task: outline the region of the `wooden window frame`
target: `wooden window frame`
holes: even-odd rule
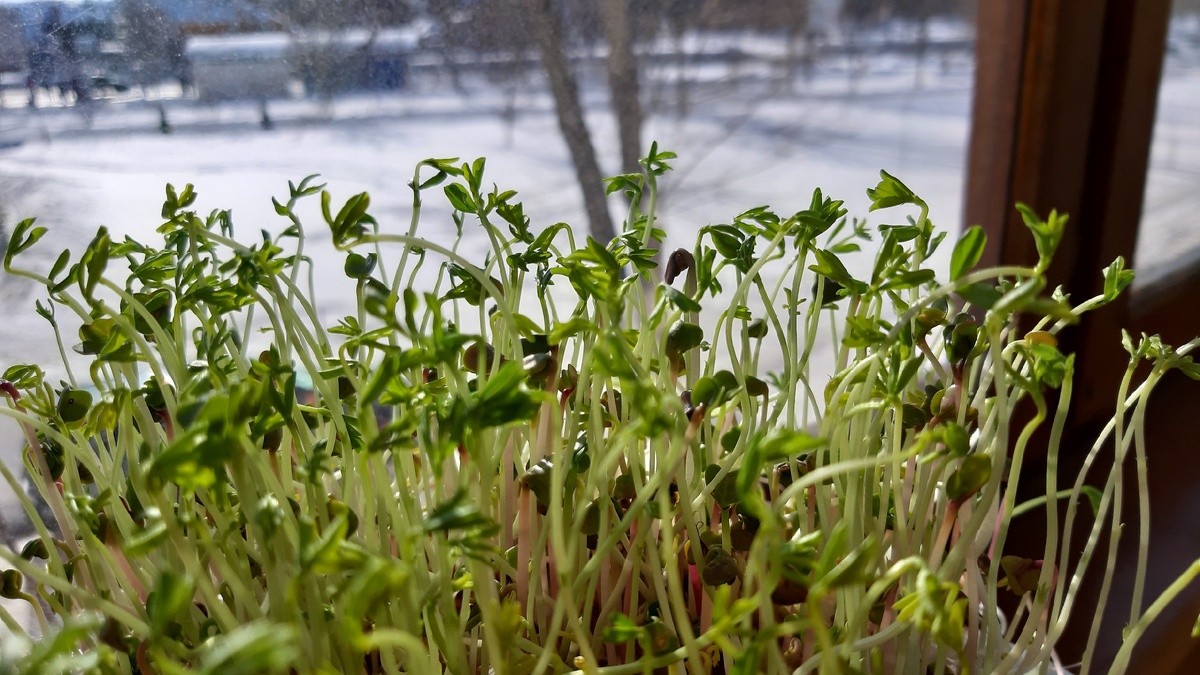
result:
[[[1050,272],[1052,286],[1061,284],[1076,298],[1090,297],[1103,289],[1100,271],[1120,255],[1132,264],[1142,206],[1171,2],[1167,0],[1021,0],[997,2],[980,2],[977,77],[965,207],[966,222],[984,226],[991,242],[985,263],[1036,263],[1035,245],[1012,206],[1022,201],[1044,215],[1053,209],[1070,214],[1072,221]],[[1117,303],[1087,318],[1084,330],[1073,331],[1073,345],[1092,378],[1098,370],[1107,372],[1079,394],[1076,419],[1092,419],[1110,406],[1109,395],[1123,370],[1119,329],[1150,329],[1170,340],[1200,334],[1200,323],[1177,311],[1178,277],[1121,297]]]
[[[983,263],[1032,265],[1037,259],[1034,243],[1012,205],[1022,201],[1044,216],[1052,209],[1071,214],[1071,222],[1050,272],[1051,285],[1061,285],[1079,301],[1102,291],[1101,270],[1120,255],[1137,267],[1134,253],[1142,207],[1172,0],[978,0],[977,67],[965,204],[965,223],[982,225],[990,239]],[[1114,303],[1090,315],[1064,335],[1065,346],[1076,353],[1075,391],[1066,439],[1075,429],[1081,445],[1112,415],[1113,398],[1127,362],[1119,332],[1159,334],[1170,344],[1180,344],[1200,334],[1200,313],[1192,312],[1190,300],[1200,289],[1200,258],[1151,284],[1138,284]],[[1193,673],[1200,662],[1200,645],[1188,639],[1200,593],[1192,593],[1155,631],[1144,639],[1130,672]],[[1095,668],[1107,668],[1124,621],[1110,606]],[[1078,657],[1092,621],[1076,621],[1065,636],[1063,648],[1068,664]],[[1151,466],[1165,466],[1197,451],[1197,443],[1187,447],[1150,447],[1160,455]],[[1173,478],[1159,492],[1196,492],[1200,480]],[[1170,535],[1170,514],[1152,510],[1154,535]],[[1180,553],[1186,559],[1170,577],[1198,555],[1193,547]],[[1188,399],[1200,413],[1200,394],[1193,386]],[[1064,448],[1078,456],[1088,447]],[[1151,496],[1162,501],[1165,497],[1152,487]]]

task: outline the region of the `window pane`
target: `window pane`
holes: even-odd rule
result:
[[[18,220],[35,215],[50,231],[26,260],[48,269],[62,247],[79,254],[101,224],[117,238],[154,238],[166,183],[196,185],[198,213],[231,208],[236,237],[252,243],[262,228],[277,234],[289,224],[274,211],[271,196],[286,201],[289,182],[319,173],[339,204],[361,190],[371,193],[370,212],[386,232],[406,232],[413,207],[408,182],[418,161],[431,157],[488,158],[486,182],[517,191],[536,231],[563,220],[586,232],[588,218],[570,147],[560,131],[560,116],[522,0],[123,0],[51,3],[0,1],[0,222],[9,232]],[[628,25],[638,89],[609,90],[607,35],[600,0],[561,0],[554,4],[602,176],[636,169],[623,160],[612,100],[640,103],[642,153],[652,140],[680,155],[663,183],[659,214],[671,247],[688,244],[703,225],[726,222],[748,208],[768,204],[785,216],[805,208],[817,187],[875,226],[903,222],[906,213],[869,214],[865,190],[878,182],[881,168],[898,177],[928,202],[938,227],[958,231],[974,75],[974,0],[681,0],[629,3]],[[53,334],[31,308],[43,295],[33,283],[5,276],[0,281],[0,364],[39,362],[55,381],[64,375]],[[354,307],[354,285],[341,276],[342,259],[325,236],[315,236],[304,252],[333,273],[319,278],[317,298],[321,320],[330,326]],[[449,244],[455,229],[446,202],[435,189],[424,204],[422,235]],[[481,262],[490,245],[483,235],[468,235],[460,252]],[[311,199],[299,210],[311,232],[322,232],[319,207]],[[869,272],[871,250],[846,260],[854,275]],[[828,370],[829,337],[821,336],[813,361]],[[625,207],[616,194],[606,202],[618,226]],[[14,464],[14,434],[4,433],[1,449]],[[67,352],[76,340],[75,329],[62,317]]]
[[[43,249],[86,242],[97,225],[142,237],[154,230],[166,183],[195,183],[200,213],[229,207],[243,236],[283,227],[269,200],[286,194],[287,183],[318,172],[338,199],[369,190],[372,213],[386,229],[406,229],[412,200],[406,184],[416,162],[427,157],[488,157],[489,180],[519,192],[536,229],[562,220],[586,229],[584,201],[535,45],[516,0],[407,3],[359,0],[322,3],[221,0],[118,0],[107,2],[6,4],[3,26],[24,40],[25,58],[10,48],[0,120],[0,178],[6,220],[36,215],[51,230]],[[846,202],[852,215],[867,216],[865,189],[876,184],[880,168],[898,176],[930,203],[936,224],[955,231],[959,225],[973,70],[973,0],[762,2],[751,12],[739,1],[630,4],[639,91],[617,94],[641,102],[643,152],[651,140],[680,155],[664,184],[659,212],[673,244],[682,243],[704,224],[725,222],[744,209],[767,203],[785,215],[806,207],[814,187]],[[605,35],[595,0],[564,0],[557,4],[601,175],[625,172],[607,87]],[[13,333],[0,347],[3,359],[54,360],[40,335],[25,344]],[[329,316],[342,316],[351,288],[332,286],[321,304]],[[442,200],[430,199],[427,214],[445,241],[452,232]],[[612,219],[619,221],[624,208],[616,196],[608,201]],[[874,225],[902,215],[874,217]]]
[[[1136,252],[1136,261],[1142,283],[1158,278],[1183,265],[1193,263],[1200,248],[1200,229],[1195,215],[1200,211],[1200,137],[1200,3],[1195,0],[1175,0],[1169,29],[1168,44],[1159,94],[1145,201]]]

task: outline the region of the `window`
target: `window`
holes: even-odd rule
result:
[[[10,147],[0,151],[0,188],[8,220],[35,215],[52,229],[44,249],[84,244],[98,225],[142,237],[154,232],[165,184],[195,183],[200,211],[231,208],[236,230],[243,238],[284,227],[269,198],[286,194],[287,183],[318,172],[338,200],[366,190],[372,197],[371,212],[386,229],[406,229],[412,197],[405,185],[417,161],[429,157],[488,158],[488,181],[519,191],[536,228],[564,220],[583,228],[594,219],[593,204],[581,196],[575,146],[560,133],[560,116],[524,0],[278,2],[273,0],[114,0],[110,2],[19,2],[8,4],[7,30],[23,34],[28,58],[1,93],[0,130]],[[814,187],[845,201],[852,214],[867,215],[866,191],[886,168],[931,203],[938,227],[959,229],[974,75],[974,0],[821,0],[744,3],[733,0],[627,4],[635,77],[610,94],[605,9],[614,5],[593,0],[562,0],[546,4],[561,30],[598,167],[591,187],[603,176],[638,169],[621,148],[621,125],[612,102],[639,102],[641,153],[654,141],[680,155],[665,183],[659,212],[670,237],[680,243],[705,224],[728,221],[743,209],[765,204],[789,214],[806,207]],[[31,332],[12,329],[0,349],[0,360],[58,360],[39,328]],[[344,315],[354,287],[329,284],[319,290],[321,313],[331,321]],[[454,233],[445,204],[428,199],[424,234],[448,241]],[[618,195],[607,201],[608,221],[619,221],[624,209]],[[304,213],[310,232],[323,227],[314,201]],[[318,244],[309,253],[342,264]]]
[[[1200,176],[1200,75],[1200,3],[1175,0],[1167,37],[1167,45],[1158,100],[1145,201],[1136,252],[1137,265],[1148,272],[1141,279],[1148,281],[1164,276],[1172,270],[1195,263],[1197,250],[1200,246],[1200,229],[1196,228],[1195,214],[1200,210],[1200,194],[1196,189]]]

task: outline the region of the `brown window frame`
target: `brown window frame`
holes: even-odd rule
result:
[[[1037,259],[1034,243],[1012,205],[1022,201],[1043,215],[1054,209],[1071,215],[1071,224],[1050,271],[1051,286],[1061,285],[1078,300],[1094,296],[1103,289],[1101,270],[1120,255],[1136,268],[1134,253],[1142,207],[1172,0],[980,0],[977,12],[977,67],[964,215],[965,223],[982,225],[990,240],[984,263],[1033,264]],[[1200,312],[1192,311],[1191,300],[1200,289],[1199,257],[1169,276],[1134,288],[1111,305],[1088,316],[1063,338],[1076,355],[1075,393],[1066,438],[1076,429],[1081,447],[1113,412],[1113,395],[1129,360],[1121,347],[1120,332],[1159,334],[1170,344],[1180,344],[1200,334]],[[1192,673],[1200,661],[1200,642],[1187,639],[1196,616],[1198,591],[1194,588],[1141,644],[1130,673]],[[1151,468],[1161,467],[1149,490],[1157,504],[1176,503],[1198,491],[1200,480],[1165,475],[1174,461],[1195,467],[1200,446],[1168,415],[1149,433],[1161,436]],[[1124,621],[1112,611],[1111,602],[1094,668],[1106,670]],[[1175,416],[1200,413],[1200,391],[1195,386],[1172,389]],[[1078,658],[1092,621],[1076,620],[1062,644],[1068,664]],[[1181,559],[1166,562],[1171,579],[1199,554],[1194,540],[1183,540],[1178,547]],[[1152,536],[1172,538],[1170,509],[1153,510]],[[1122,540],[1122,556],[1137,543]],[[1065,448],[1078,456],[1088,447]]]

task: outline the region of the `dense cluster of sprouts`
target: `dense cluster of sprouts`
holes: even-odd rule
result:
[[[793,673],[1016,673],[1045,668],[1074,606],[1081,578],[1129,492],[1120,468],[1131,453],[1144,479],[1143,414],[1154,383],[1170,367],[1197,374],[1189,358],[1151,338],[1126,343],[1132,358],[1110,423],[1086,463],[1115,448],[1113,468],[1098,488],[1077,480],[1035,502],[1015,503],[1023,459],[1036,429],[1050,424],[1046,481],[1057,490],[1057,456],[1071,393],[1073,359],[1058,350],[1055,334],[1083,312],[1113,300],[1133,279],[1119,259],[1105,273],[1105,294],[1074,305],[1043,277],[1067,219],[1021,210],[1042,255],[1037,266],[976,270],[986,238],[973,227],[955,244],[947,276],[928,267],[939,243],[925,203],[888,173],[869,193],[873,209],[910,208],[908,223],[870,229],[817,190],[807,208],[786,216],[760,207],[700,230],[694,247],[663,255],[655,217],[657,182],[672,155],[653,149],[643,173],[609,180],[631,204],[623,235],[610,242],[580,240],[563,224],[535,232],[513,192],[484,189],[484,161],[426,160],[415,170],[412,223],[405,234],[371,218],[365,193],[334,212],[327,192],[307,178],[275,205],[285,227],[253,244],[238,243],[228,213],[195,214],[193,189],[168,190],[159,245],[114,239],[103,229],[77,259],[65,251],[48,272],[19,268],[16,260],[46,232],[27,220],[11,236],[4,267],[45,287],[50,302],[36,305],[62,345],[71,315],[91,366],[54,385],[36,364],[6,370],[2,414],[17,421],[27,438],[26,468],[54,517],[45,523],[9,468],[1,469],[37,528],[20,551],[0,546],[4,597],[29,602],[43,637],[36,641],[0,606],[10,633],[0,657],[1,672],[182,673]],[[328,327],[319,322],[297,202],[315,195],[357,293],[356,313]],[[437,186],[449,200],[459,236],[487,236],[487,260],[471,260],[418,234],[422,199]],[[1050,533],[1037,560],[1004,553],[1011,521],[1042,512]],[[1119,672],[1146,625],[1197,571],[1144,608],[1142,558]],[[856,279],[839,259],[877,236],[871,274]],[[813,346],[833,336],[832,379],[814,382]],[[1091,532],[1077,563],[1061,545],[1078,526]],[[998,610],[1004,592],[1021,598],[1015,616]],[[1143,489],[1140,534],[1147,537],[1148,513]],[[1015,414],[1021,399],[1033,401],[1033,416]]]

